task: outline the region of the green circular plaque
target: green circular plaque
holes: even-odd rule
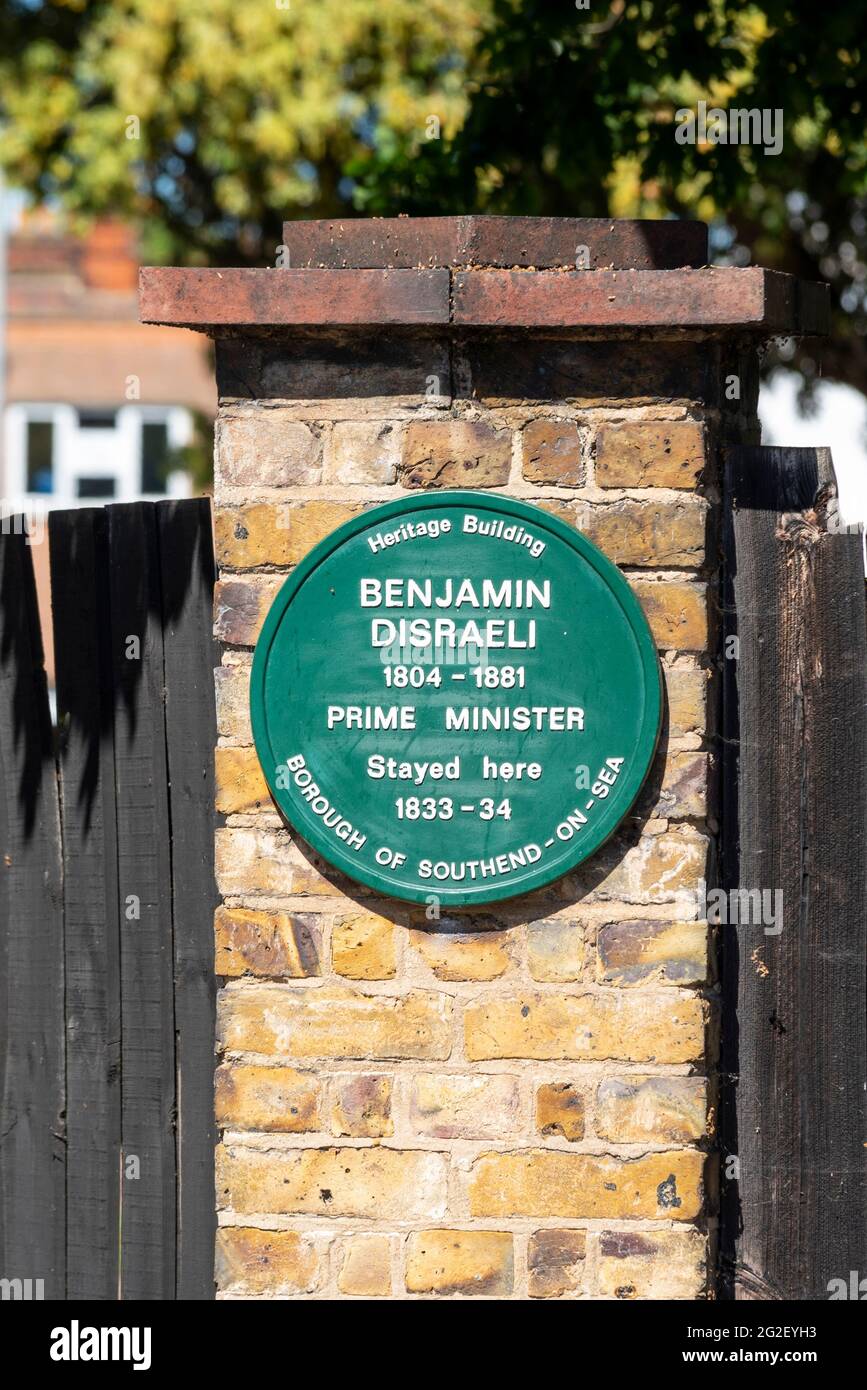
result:
[[[662,690],[654,642],[637,601],[617,568],[580,533],[536,507],[504,497],[457,491],[399,500],[366,512],[336,530],[293,570],[268,613],[255,653],[251,691],[253,730],[258,756],[275,801],[292,826],[333,866],[380,892],[419,903],[435,897],[451,907],[493,902],[538,888],[572,869],[601,846],[628,812],[649,770],[659,732]]]

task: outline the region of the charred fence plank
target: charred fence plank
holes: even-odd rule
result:
[[[833,1281],[867,1269],[864,1229],[867,1099],[863,1079],[867,942],[867,651],[861,542],[835,524],[835,487],[829,451],[756,447],[729,450],[726,467],[726,533],[724,726],[723,883],[726,890],[781,892],[782,921],[721,926],[723,1001],[721,1124],[723,1182],[721,1244],[723,1293],[738,1298],[829,1298]]]

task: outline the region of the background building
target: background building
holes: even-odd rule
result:
[[[3,404],[0,461],[0,495],[3,517],[27,514],[36,541],[50,509],[191,494],[197,483],[188,465],[194,447],[205,448],[216,401],[209,347],[200,337],[182,330],[145,328],[138,322],[137,289],[139,259],[133,231],[119,223],[97,222],[83,238],[73,235],[53,213],[14,214],[7,242],[5,369],[0,395]],[[47,546],[35,543],[32,556],[44,619],[50,599]],[[46,652],[49,675],[53,679],[52,652]],[[43,631],[50,635],[51,623],[43,621]]]
[[[98,223],[83,240],[72,236],[49,214],[24,218],[9,237],[4,430],[2,493],[6,508],[38,513],[54,507],[189,494],[192,484],[180,451],[193,442],[195,413],[213,414],[214,392],[207,354],[193,334],[167,329],[152,335],[136,321],[137,257],[133,233],[121,224]]]

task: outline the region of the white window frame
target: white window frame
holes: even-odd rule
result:
[[[77,406],[49,401],[11,402],[6,406],[4,422],[5,462],[3,509],[5,515],[20,511],[40,515],[53,509],[101,505],[107,501],[158,500],[162,497],[181,497],[190,495],[190,478],[180,469],[168,475],[165,494],[144,494],[140,492],[141,475],[142,423],[166,423],[170,448],[180,448],[190,442],[193,432],[193,415],[186,407],[126,404],[115,409],[111,465],[83,457],[81,437],[88,427],[80,427]],[[27,426],[32,420],[53,424],[52,493],[32,493],[27,490]],[[114,479],[115,489],[113,498],[81,498],[76,495],[79,480],[84,477],[105,477]]]

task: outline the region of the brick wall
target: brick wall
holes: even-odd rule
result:
[[[705,1294],[713,1203],[713,1098],[705,1077],[713,1057],[714,982],[699,889],[712,870],[715,811],[713,736],[718,444],[722,437],[756,439],[755,401],[743,349],[685,334],[607,341],[393,332],[381,334],[298,333],[219,340],[216,526],[220,576],[215,620],[224,656],[216,674],[219,723],[217,873],[222,902],[216,921],[219,1018],[218,1288],[222,1296],[590,1298],[700,1297]],[[284,827],[271,805],[252,745],[247,701],[251,651],[267,608],[287,571],[335,526],[365,508],[423,488],[480,487],[533,501],[580,528],[624,569],[644,607],[661,653],[668,707],[658,760],[634,813],[599,855],[550,888],[485,911],[427,921],[424,913],[342,879]],[[740,402],[725,401],[722,381],[739,368],[745,385]]]

